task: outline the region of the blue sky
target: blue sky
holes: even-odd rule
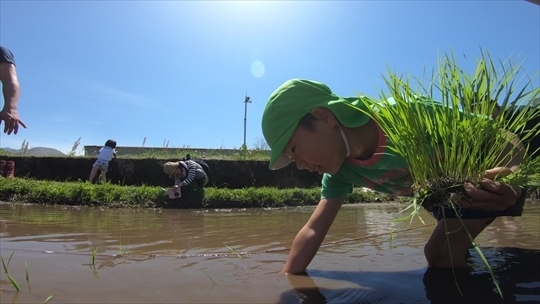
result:
[[[22,92],[19,107],[20,114],[28,127],[14,136],[0,135],[0,147],[19,148],[25,139],[30,147],[45,146],[68,152],[80,136],[82,145],[102,145],[109,137],[117,140],[119,146],[141,146],[146,137],[145,147],[162,147],[166,141],[170,147],[213,148],[237,148],[242,145],[244,132],[244,97],[246,93],[253,99],[247,110],[247,144],[250,148],[263,137],[260,122],[266,100],[275,88],[290,78],[307,78],[327,83],[337,95],[352,96],[358,93],[375,95],[382,86],[381,76],[388,68],[418,76],[436,66],[438,56],[452,51],[461,58],[465,55],[472,66],[483,48],[495,58],[515,58],[523,63],[524,72],[532,76],[540,70],[540,6],[523,0],[505,1],[332,1],[219,2],[203,1],[16,1],[1,0],[0,5],[0,44],[14,52]]]

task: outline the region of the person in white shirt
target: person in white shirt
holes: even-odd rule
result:
[[[98,170],[100,170],[100,179],[102,183],[106,182],[106,172],[108,171],[108,167],[109,163],[112,159],[117,157],[115,149],[116,145],[117,144],[115,140],[110,139],[106,141],[105,146],[100,149],[99,152],[98,158],[95,163],[94,163],[90,174],[89,181],[92,183],[95,176]]]

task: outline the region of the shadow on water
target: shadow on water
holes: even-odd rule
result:
[[[502,248],[493,248],[487,247],[482,249],[499,283],[503,296],[501,297],[491,279],[490,273],[482,263],[479,256],[474,252],[469,259],[469,267],[456,269],[431,268],[400,272],[355,272],[311,270],[301,275],[290,275],[287,280],[293,289],[282,294],[278,303],[413,303],[425,302],[438,303],[540,303],[540,251],[508,247]],[[333,288],[330,280],[338,288]],[[417,281],[419,286],[414,286]]]

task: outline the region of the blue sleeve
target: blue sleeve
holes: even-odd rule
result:
[[[15,65],[15,61],[14,56],[8,49],[4,47],[0,47],[0,63],[7,62],[12,64]]]

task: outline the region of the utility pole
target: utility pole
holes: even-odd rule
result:
[[[243,147],[247,148],[246,141],[246,134],[247,116],[247,104],[252,102],[249,96],[247,96],[247,92],[246,91],[245,101],[244,99],[245,107],[244,124],[244,142]]]

